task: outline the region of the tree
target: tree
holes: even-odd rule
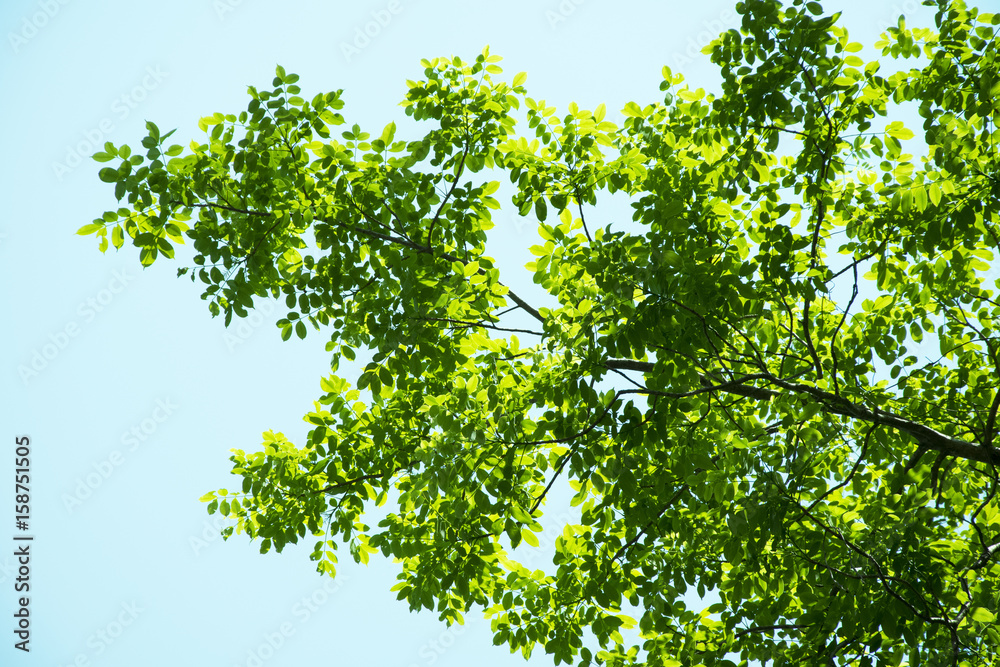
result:
[[[146,266],[193,240],[192,280],[200,279],[211,314],[244,317],[260,298],[284,298],[290,312],[277,322],[282,338],[328,332],[332,364],[302,445],[268,431],[262,451],[231,456],[243,488],[206,494],[209,512],[221,511],[266,552],[314,535],[317,569],[333,576],[338,538],[361,563],[376,551],[401,560],[398,597],[456,623],[474,606],[491,618],[496,642],[529,654],[538,643],[559,662],[618,665],[841,664],[984,665],[1000,650],[998,625],[1000,339],[992,254],[1000,245],[1000,72],[995,35],[1000,16],[980,14],[959,0],[937,0],[936,29],[909,29],[903,18],[875,44],[883,59],[865,62],[845,30],[815,2],[747,0],[738,5],[744,21],[708,46],[723,78],[719,97],[691,88],[665,67],[662,102],[626,105],[622,125],[571,104],[566,115],[527,94],[525,73],[503,82],[497,55],[423,61],[424,80],[407,82],[405,112],[432,129],[405,142],[390,123],[376,139],[356,124],[336,139],[342,90],[303,98],[296,77],[278,66],[271,89],[250,88],[247,111],[201,119],[209,138],[185,151],[149,122],[144,155],[108,143],[96,156],[123,206],[81,229],[120,249],[128,236]],[[549,299],[534,305],[505,286],[485,245],[500,183],[492,175],[517,185],[511,204],[536,220],[541,241],[528,268]],[[580,520],[564,526],[549,567],[533,571],[516,560],[533,544],[556,485],[571,489]],[[631,198],[637,234],[594,223],[599,198],[619,191]],[[372,354],[353,386],[336,371],[360,351]],[[374,528],[363,523],[364,510],[387,503],[388,515]],[[908,110],[923,120],[923,144],[899,118]],[[705,609],[690,610],[680,597],[692,589],[705,598]],[[523,104],[528,137],[515,128]],[[884,73],[909,58],[913,67]]]

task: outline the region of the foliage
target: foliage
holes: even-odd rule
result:
[[[1000,378],[999,308],[990,263],[1000,243],[1000,161],[997,156],[1000,74],[995,37],[1000,18],[940,0],[935,29],[910,29],[902,18],[875,45],[882,58],[866,62],[844,28],[815,2],[744,1],[742,29],[725,32],[708,48],[723,77],[720,97],[682,85],[683,77],[663,68],[663,102],[626,105],[622,125],[572,104],[566,114],[527,94],[523,72],[505,82],[496,55],[423,61],[423,80],[406,82],[405,113],[431,127],[421,139],[401,140],[392,123],[375,138],[356,124],[336,139],[342,90],[304,99],[295,76],[278,67],[272,90],[251,88],[247,111],[201,119],[209,138],[185,151],[149,122],[144,155],[109,144],[96,156],[123,207],[80,229],[120,248],[128,236],[146,267],[188,237],[211,313],[245,317],[258,298],[284,297],[289,311],[277,324],[283,338],[325,330],[333,360],[302,446],[269,431],[262,451],[231,456],[242,490],[212,492],[202,498],[268,551],[313,535],[318,568],[333,575],[339,537],[361,563],[376,551],[401,561],[397,596],[452,623],[475,606],[491,618],[496,642],[528,654],[539,644],[559,662],[626,664],[987,664],[1000,648],[997,624],[1000,538],[996,439]],[[540,240],[527,267],[550,305],[538,308],[506,287],[485,248],[500,175],[516,185],[513,206],[536,221]],[[562,527],[549,568],[532,570],[517,560],[537,544],[546,497],[569,485],[579,518]],[[593,223],[598,199],[620,191],[632,201],[635,233]],[[359,353],[372,355],[353,386],[337,374],[339,360]],[[387,502],[387,515],[374,529],[362,522],[364,511]],[[923,119],[923,144],[899,118],[907,112]],[[691,610],[681,597],[692,590],[705,597],[705,609]]]

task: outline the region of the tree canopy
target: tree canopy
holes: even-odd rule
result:
[[[246,533],[264,552],[309,538],[319,570],[334,576],[338,542],[360,563],[377,551],[400,562],[398,597],[454,623],[473,608],[490,618],[496,642],[528,654],[539,645],[559,663],[626,665],[836,664],[985,665],[1000,651],[1000,514],[997,435],[1000,403],[1000,304],[992,261],[1000,243],[1000,74],[994,17],[954,0],[926,0],[938,8],[934,28],[910,28],[902,17],[873,46],[882,56],[867,62],[845,28],[815,1],[746,0],[737,5],[743,23],[706,47],[722,76],[718,96],[690,87],[666,66],[657,101],[627,104],[617,125],[603,107],[562,111],[527,93],[525,73],[504,80],[497,55],[423,60],[423,79],[407,82],[405,113],[428,128],[423,136],[401,139],[391,123],[376,136],[357,125],[343,132],[341,90],[304,97],[296,76],[278,67],[271,88],[250,88],[247,110],[200,119],[208,137],[184,149],[150,122],[140,151],[108,143],[96,157],[121,206],[79,230],[119,249],[128,239],[146,267],[190,239],[193,264],[178,271],[202,283],[211,314],[244,317],[261,299],[282,298],[289,312],[276,322],[283,338],[320,331],[333,357],[303,443],[265,432],[262,450],[231,455],[242,488],[207,493],[208,510],[234,519],[223,534]],[[501,181],[514,184],[511,206],[538,226],[528,270],[542,297],[513,293],[486,250]],[[563,523],[547,566],[525,567],[557,489],[567,489],[577,519]],[[599,202],[615,192],[629,198],[632,226],[605,224]],[[339,361],[371,355],[356,379],[338,376]],[[364,524],[365,512],[384,504],[377,527]],[[681,599],[696,590],[703,609]]]

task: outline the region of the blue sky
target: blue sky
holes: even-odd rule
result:
[[[329,361],[322,335],[280,342],[276,309],[224,328],[222,320],[211,318],[195,284],[175,278],[177,265],[163,259],[143,272],[131,247],[101,256],[92,237],[75,236],[76,229],[118,205],[89,156],[107,141],[137,145],[150,119],[182,144],[200,136],[197,120],[214,112],[237,113],[247,105],[246,85],[269,85],[276,63],[300,75],[304,95],[344,88],[345,119],[375,133],[391,120],[409,129],[399,106],[407,80],[421,77],[420,59],[449,54],[472,60],[488,43],[508,76],[527,71],[529,94],[564,109],[573,100],[585,109],[606,103],[611,121],[628,100],[643,104],[658,100],[662,65],[684,73],[692,87],[713,88],[718,78],[699,49],[720,31],[737,25],[730,0],[687,2],[568,0],[494,3],[420,0],[333,2],[242,0],[180,0],[168,3],[65,0],[6,0],[0,6],[0,80],[5,90],[5,154],[0,166],[4,212],[0,219],[0,307],[3,337],[1,494],[12,511],[15,436],[29,436],[31,444],[30,520],[31,550],[31,654],[13,649],[15,595],[14,516],[0,546],[0,665],[194,665],[231,666],[370,663],[381,666],[517,665],[524,659],[492,644],[488,623],[469,613],[466,627],[448,630],[433,614],[411,614],[392,592],[394,564],[375,558],[367,568],[343,560],[336,581],[318,576],[307,556],[312,542],[263,556],[241,535],[224,544],[198,496],[232,482],[228,449],[257,450],[264,430],[280,431],[299,443],[309,428],[301,419],[318,396]],[[539,296],[523,266],[537,235],[507,208],[499,213],[490,243],[508,285],[521,294]],[[867,44],[902,12],[930,26],[930,14],[913,0],[840,3],[853,38]],[[628,220],[628,208],[612,201],[595,224]],[[342,363],[340,373],[353,381],[357,373]],[[530,662],[552,664],[541,652]]]

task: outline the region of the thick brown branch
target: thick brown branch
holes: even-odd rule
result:
[[[919,446],[953,457],[990,464],[1000,464],[1000,451],[992,447],[986,447],[949,436],[925,425],[910,420],[885,410],[877,409],[873,410],[828,392],[806,385],[791,382],[772,376],[766,376],[766,382],[790,392],[812,396],[820,403],[824,412],[889,427],[913,437]],[[701,385],[723,392],[760,400],[769,400],[782,394],[773,390],[731,382],[717,383],[705,375],[700,375]],[[604,368],[639,371],[650,374],[655,367],[652,362],[623,359],[609,359],[604,362]]]
[[[987,565],[996,554],[1000,553],[1000,542],[997,542],[986,548],[981,556],[973,564],[969,566],[969,569],[979,569]]]
[[[920,445],[949,456],[987,463],[1000,463],[1000,454],[997,450],[954,438],[929,427],[880,409],[872,410],[811,386],[786,382],[778,378],[771,378],[769,382],[787,390],[810,395],[818,399],[826,412],[861,420],[874,424],[885,425],[912,436]]]

